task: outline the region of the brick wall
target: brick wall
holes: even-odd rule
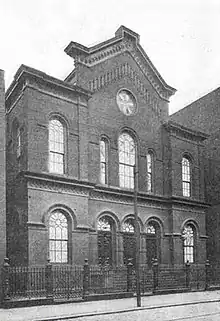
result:
[[[6,189],[5,168],[5,90],[4,75],[4,71],[0,69],[0,266],[2,266],[4,258],[6,257]],[[1,272],[0,275],[0,301],[1,299],[1,292],[2,288],[1,283]]]
[[[25,252],[24,257],[30,263],[45,263],[48,253],[48,215],[54,208],[61,208],[68,214],[71,221],[71,244],[70,262],[82,263],[86,256],[93,264],[97,263],[97,220],[102,213],[110,213],[118,223],[117,232],[117,264],[123,264],[123,238],[121,225],[126,216],[133,214],[133,192],[119,187],[119,179],[118,138],[123,129],[130,131],[133,135],[137,145],[138,165],[139,204],[138,209],[141,222],[142,236],[142,246],[141,259],[144,264],[146,260],[145,229],[148,218],[156,219],[161,225],[161,259],[163,263],[182,263],[183,256],[180,250],[182,245],[181,232],[181,225],[188,220],[194,220],[199,227],[199,240],[205,224],[204,213],[197,215],[198,210],[193,200],[198,203],[204,199],[201,155],[202,146],[193,139],[171,133],[162,125],[168,117],[168,102],[160,97],[136,63],[129,54],[124,53],[88,68],[81,64],[77,65],[77,84],[88,89],[90,80],[126,63],[130,65],[152,98],[148,104],[130,75],[116,78],[113,82],[103,84],[102,88],[95,90],[88,102],[84,95],[61,88],[44,79],[43,81],[27,75],[26,83],[28,83],[8,116],[8,137],[10,137],[10,128],[15,117],[24,124],[22,143],[23,152],[22,161],[18,168],[13,152],[13,144],[8,143],[8,159],[10,160],[8,180],[8,199],[12,205],[8,206],[8,215],[11,215],[9,231],[13,237],[10,247],[10,253],[16,263],[17,257],[12,251],[17,239],[22,239],[23,244],[21,250]],[[62,118],[66,127],[66,170],[64,175],[55,175],[48,172],[48,124],[52,114]],[[182,200],[181,167],[182,154],[189,152],[193,160],[193,198]],[[135,96],[139,111],[133,116],[125,116],[119,109],[116,102],[117,92],[122,88],[127,88]],[[100,163],[99,144],[102,134],[108,138],[109,146],[109,158],[108,167],[109,177],[108,186],[101,186],[99,179]],[[154,163],[153,194],[147,193],[146,176],[146,154],[149,149],[154,152]],[[186,203],[185,211],[174,210],[171,205],[171,196],[179,197],[178,203]],[[203,241],[201,241],[201,251],[198,262],[204,262],[206,254]],[[8,109],[15,101],[8,101]],[[158,103],[157,108],[153,102],[155,97]],[[178,215],[178,222],[174,219]]]

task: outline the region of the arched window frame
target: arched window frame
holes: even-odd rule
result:
[[[123,237],[123,260],[125,265],[127,265],[128,261],[128,259],[132,259],[132,263],[134,267],[135,266],[136,258],[136,247],[135,228],[135,221],[133,216],[127,216],[123,221],[121,225],[121,229]],[[139,219],[138,222],[138,228],[141,232],[141,223]],[[130,224],[130,228],[129,226]]]
[[[49,172],[58,174],[62,175],[66,173],[67,171],[66,153],[67,151],[67,129],[66,122],[59,116],[52,116],[49,121],[48,134],[49,159],[48,164]],[[55,122],[60,126],[60,130],[63,129],[60,132],[60,136],[59,140],[60,141],[56,140],[56,136],[53,140],[51,137],[55,131],[56,129],[52,128],[53,121],[54,122]],[[61,161],[58,162],[59,157]]]
[[[107,265],[111,265],[111,266],[116,264],[116,223],[115,221],[109,213],[103,213],[98,219],[97,223],[98,241],[98,258],[99,262],[98,263],[102,266]],[[111,247],[107,249],[108,250],[103,252],[103,248],[105,247],[105,244],[99,244],[99,242],[104,242],[106,241],[106,239],[108,243],[110,238],[111,244],[106,245]],[[100,222],[106,220],[107,224],[105,229],[104,227],[99,225]],[[109,223],[109,227],[107,226]]]
[[[152,150],[148,150],[146,157],[147,176],[146,178],[147,180],[147,192],[149,193],[153,193],[154,189],[154,174],[155,170],[154,168],[155,164],[154,158],[155,160],[154,152]]]
[[[71,264],[72,259],[71,252],[71,239],[72,223],[67,213],[61,209],[57,208],[50,213],[48,217],[48,250],[50,261],[51,263],[56,264]],[[66,226],[61,233],[61,237],[58,233],[58,238],[55,231],[55,237],[52,231],[52,227],[54,231],[54,229],[51,221],[53,217],[59,215],[56,220],[60,220],[60,217],[64,218],[63,219],[63,225],[65,221],[66,222]],[[58,251],[60,254],[61,252],[61,259],[59,259]],[[52,254],[54,251],[54,255]],[[66,253],[66,255],[63,254]]]
[[[152,267],[153,261],[151,260],[156,258],[158,261],[159,264],[161,260],[161,240],[162,228],[160,223],[156,219],[152,218],[148,220],[145,229],[146,241],[147,262],[149,267]],[[149,253],[148,244],[150,242],[154,242],[154,245],[156,253],[155,252],[156,257],[148,258],[153,255],[147,256],[151,253]]]
[[[186,223],[185,223],[183,228],[182,230],[183,248],[183,262],[186,263],[188,262],[192,264],[196,262],[196,244],[197,234],[197,230],[195,226],[192,222],[188,222]],[[188,228],[188,232],[187,230]],[[191,233],[190,231],[191,229]],[[187,239],[188,237],[188,241]]]
[[[182,181],[182,193],[184,197],[191,197],[192,195],[192,161],[191,157],[185,154],[186,155],[183,155],[181,162]]]
[[[119,170],[119,186],[122,188],[134,189],[134,174],[135,164],[137,167],[137,143],[135,137],[129,131],[125,130],[120,133],[120,134],[118,138],[118,148]],[[130,152],[126,152],[126,138],[128,139],[129,151]],[[132,153],[132,144],[134,152]],[[123,137],[124,135],[124,141],[123,139],[122,141]]]
[[[16,144],[16,148],[17,146],[16,150],[17,158],[20,158],[21,154],[21,129],[22,128],[18,127],[17,131]]]
[[[100,140],[100,183],[104,185],[107,185],[109,181],[109,174],[108,176],[109,168],[108,164],[109,162],[109,141],[106,137],[102,136]],[[104,146],[104,151],[103,149]]]
[[[21,147],[22,141],[21,143],[22,130],[17,119],[18,118],[14,119],[12,126],[12,134],[14,146],[14,150],[17,159],[20,159],[21,155]]]

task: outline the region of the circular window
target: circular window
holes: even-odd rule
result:
[[[137,110],[137,106],[135,98],[132,93],[125,89],[121,89],[117,94],[117,102],[118,106],[122,113],[123,113],[127,116],[130,116],[135,114]]]

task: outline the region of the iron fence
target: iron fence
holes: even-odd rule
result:
[[[125,266],[112,267],[110,266],[100,267],[102,266],[91,266],[89,272],[89,294],[101,294],[108,293],[127,292],[127,267]]]
[[[207,281],[209,285],[209,287],[220,287],[220,266],[218,265],[210,265],[210,267],[208,267]]]
[[[75,266],[67,265],[63,266],[57,265],[59,266],[54,266],[52,269],[52,277],[51,281],[53,285],[53,298],[56,299],[72,299],[70,298],[80,299],[82,298],[83,290],[83,266]]]
[[[136,289],[136,276],[134,268],[130,261],[127,265],[119,266],[90,266],[86,259],[84,266],[62,265],[53,265],[49,263],[44,266],[33,266],[11,267],[6,259],[2,270],[3,290],[4,301],[38,298],[50,298],[53,300],[81,300],[86,299],[91,295],[105,294],[114,293],[112,294],[131,292],[135,293]],[[156,293],[159,291],[179,291],[183,289],[188,290],[205,290],[213,287],[220,286],[220,266],[210,266],[208,262],[204,265],[187,264],[183,266],[161,266],[155,260],[151,268],[146,265],[140,265],[140,277],[141,293]]]
[[[188,275],[187,267],[183,266],[181,267],[158,267],[158,282],[157,286],[158,290],[162,290],[162,289],[166,290],[175,289],[183,289],[188,287],[187,281]]]
[[[32,267],[28,266],[29,267],[9,267],[9,288],[10,298],[14,299],[18,299],[22,297],[28,298],[37,297],[45,297],[46,295],[45,271],[45,267],[35,267],[37,266]]]

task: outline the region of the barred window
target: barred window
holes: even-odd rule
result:
[[[146,233],[149,234],[154,234],[152,235],[156,234],[156,232],[155,228],[152,224],[148,224],[148,225],[146,229]]]
[[[108,182],[108,145],[106,139],[102,138],[100,142],[100,182],[103,184],[107,184]]]
[[[136,152],[135,144],[133,138],[127,133],[122,133],[119,138],[118,142],[119,154],[119,186],[122,187],[133,189],[134,187],[134,171]]]
[[[99,219],[97,226],[98,232],[98,256],[99,264],[102,265],[112,265],[115,260],[115,252],[116,248],[115,241],[115,226],[114,222],[112,218],[106,215]]]
[[[128,233],[134,233],[134,227],[135,229],[134,224],[134,219],[130,218],[131,219],[127,219],[123,224],[122,227],[122,231]]]
[[[184,257],[184,263],[187,263],[187,261],[190,263],[194,263],[195,253],[195,231],[193,226],[189,224],[184,227],[184,228],[182,236],[183,236]]]
[[[161,230],[159,224],[156,222],[149,222],[146,228],[146,247],[147,253],[146,251],[147,258],[147,263],[149,267],[152,267],[153,262],[156,258],[160,263],[161,249]]]
[[[49,171],[55,173],[63,174],[64,172],[64,128],[62,124],[59,120],[55,119],[52,119],[49,124]]]
[[[58,211],[51,214],[49,220],[49,253],[50,261],[53,263],[67,263],[68,261],[68,223],[66,218],[64,214]]]
[[[134,219],[133,218],[129,218],[122,224],[123,240],[123,258],[124,264],[128,264],[128,261],[130,258],[132,263],[135,267],[136,257],[136,242],[134,233],[135,229]]]
[[[183,196],[190,197],[191,195],[191,165],[189,159],[185,157],[183,157],[182,160],[182,184]]]
[[[152,153],[149,152],[147,155],[147,192],[152,192],[153,190],[153,157]]]

